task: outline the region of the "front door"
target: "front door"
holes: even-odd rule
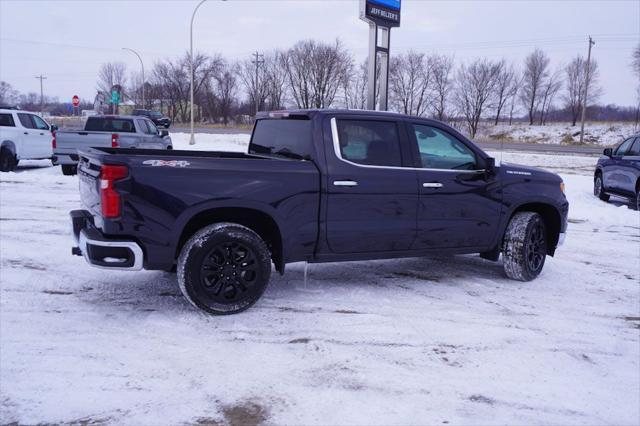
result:
[[[43,119],[36,115],[27,113],[18,113],[18,117],[21,123],[24,128],[22,137],[23,143],[21,156],[24,158],[38,159],[49,158],[52,156],[52,135],[48,124]]]
[[[328,168],[326,226],[327,240],[330,251],[334,253],[356,253],[397,251],[408,250],[414,241],[416,230],[416,212],[418,199],[416,170],[405,167],[411,161],[404,130],[396,120],[375,120],[352,117],[334,118],[330,122],[333,145],[325,143]]]
[[[489,176],[484,169],[484,161],[479,154],[459,138],[440,126],[415,123],[408,125],[408,132],[412,140],[417,161],[420,193],[418,212],[418,225],[417,238],[413,247],[417,249],[488,247],[494,239],[498,228],[501,210],[501,198],[499,181],[493,176]]]
[[[631,148],[635,140],[633,137],[626,140],[614,150],[613,155],[607,165],[603,169],[603,184],[606,190],[618,193],[625,193],[625,182],[623,168],[623,158]]]

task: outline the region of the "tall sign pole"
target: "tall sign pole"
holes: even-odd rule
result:
[[[589,35],[588,57],[585,66],[585,81],[584,96],[582,108],[581,125],[580,140],[580,144],[582,144],[584,140],[584,128],[586,115],[588,88],[590,81],[590,66],[591,52],[592,48],[595,43]]]
[[[360,18],[369,24],[369,47],[368,70],[367,110],[376,110],[376,99],[379,100],[378,109],[385,112],[388,108],[388,87],[390,52],[390,33],[392,28],[400,26],[401,0],[360,0]],[[377,90],[378,69],[380,70],[379,81],[379,94]]]

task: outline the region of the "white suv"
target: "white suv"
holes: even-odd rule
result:
[[[6,172],[14,170],[20,160],[27,159],[48,159],[52,157],[52,143],[54,136],[52,132],[56,129],[51,126],[37,114],[25,111],[9,109],[0,109],[0,171]]]

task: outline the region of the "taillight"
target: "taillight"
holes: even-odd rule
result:
[[[111,143],[111,147],[113,148],[117,148],[119,145],[119,134],[112,134]]]
[[[54,130],[52,133],[52,148],[55,149],[57,148],[56,133]]]
[[[119,193],[114,188],[114,182],[115,182],[128,176],[128,170],[126,166],[116,165],[102,165],[101,169],[100,182],[102,216],[105,218],[116,218],[120,216],[121,210],[121,199]]]

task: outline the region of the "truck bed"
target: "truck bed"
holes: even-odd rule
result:
[[[135,236],[143,242],[148,252],[147,261],[152,266],[156,259],[173,259],[175,248],[187,223],[200,215],[213,211],[228,213],[240,209],[269,215],[280,224],[283,237],[293,256],[301,256],[300,261],[312,253],[317,238],[320,197],[320,173],[314,162],[230,152],[176,151],[145,149],[126,149],[94,148],[79,152],[80,159],[78,171],[82,201],[95,218],[95,224],[105,234],[115,236]],[[122,198],[122,216],[117,219],[103,219],[101,214],[100,175],[101,165],[125,165],[128,170],[128,177],[115,183]]]

